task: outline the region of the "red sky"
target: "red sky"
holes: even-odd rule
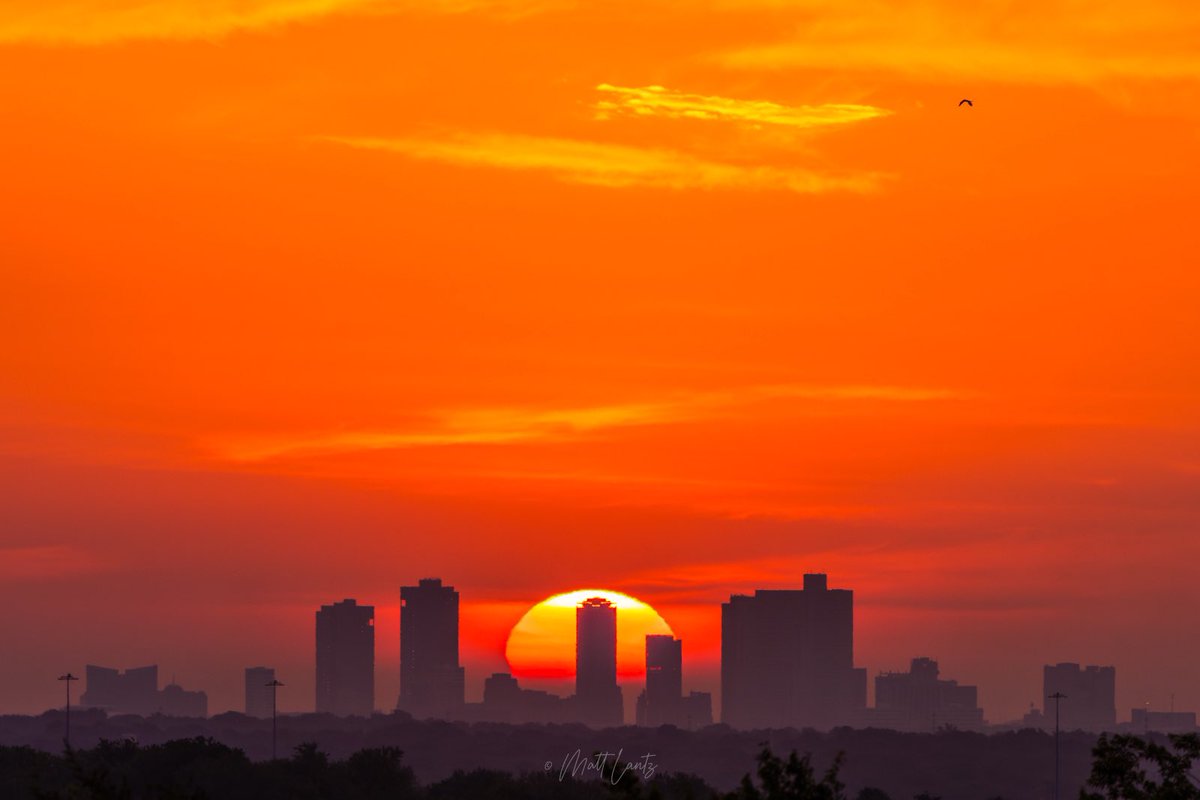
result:
[[[720,602],[732,592],[797,585],[804,571],[829,571],[832,585],[857,589],[857,660],[872,673],[934,655],[946,676],[977,685],[989,720],[1013,719],[1040,695],[1040,665],[1063,660],[1117,665],[1119,715],[1133,706],[1199,708],[1196,562],[1200,552],[1200,281],[1194,231],[1200,169],[1200,13],[1189,2],[993,3],[754,0],[705,4],[571,0],[146,0],[13,0],[0,9],[0,211],[0,642],[0,711],[37,712],[58,701],[57,675],[90,662],[122,667],[153,663],[188,688],[207,688],[213,712],[240,705],[241,668],[262,663],[278,667],[288,710],[312,707],[313,610],[349,595],[378,606],[378,704],[390,708],[397,693],[398,585],[438,575],[461,590],[469,694],[502,665],[506,630],[538,599],[589,585],[625,591],[655,606],[684,641],[688,685],[716,689]]]

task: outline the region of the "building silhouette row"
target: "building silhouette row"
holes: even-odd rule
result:
[[[97,708],[116,714],[134,714],[142,716],[161,714],[167,716],[206,717],[208,702],[206,692],[185,690],[173,681],[162,689],[158,688],[158,665],[127,669],[123,672],[116,669],[88,664],[85,671],[86,681],[85,690],[80,699],[81,706]]]
[[[908,672],[885,672],[875,677],[875,706],[867,708],[867,670],[854,665],[854,611],[852,590],[829,588],[826,574],[804,574],[801,589],[758,590],[752,595],[734,595],[721,607],[721,722],[740,729],[882,727],[906,731],[932,731],[944,728],[981,730],[986,726],[976,687],[941,678],[936,660],[922,657],[913,659]],[[434,577],[401,588],[400,691],[396,707],[416,717],[513,722],[580,722],[597,728],[624,724],[624,701],[617,675],[618,608],[606,598],[587,598],[576,607],[575,694],[567,697],[522,688],[512,674],[496,672],[485,681],[483,703],[465,703],[465,672],[459,660],[459,593]],[[373,710],[374,660],[373,608],[348,599],[317,611],[317,710],[342,715],[367,715]],[[646,636],[646,686],[637,699],[635,722],[647,726],[699,727],[713,722],[711,694],[683,691],[682,641],[671,636]],[[1115,726],[1115,669],[1061,664],[1045,667],[1044,696],[1060,692],[1075,699],[1063,709],[1062,727],[1102,730]],[[251,680],[247,680],[248,713]]]
[[[867,707],[867,671],[855,665],[853,591],[829,588],[825,574],[805,574],[801,589],[756,590],[753,595],[734,594],[721,608],[721,722],[738,729],[872,727],[918,732],[945,729],[982,730],[987,726],[975,687],[941,677],[936,659],[915,657],[907,672],[882,672],[874,678],[875,706]],[[482,703],[467,703],[459,646],[459,593],[434,577],[400,589],[400,689],[395,708],[414,717],[521,723],[581,723],[602,728],[625,723],[623,692],[617,680],[618,608],[604,597],[587,598],[575,608],[575,693],[567,697],[521,687],[514,676],[500,671],[485,679]],[[346,599],[319,607],[315,614],[315,711],[342,716],[369,716],[375,712],[375,608]],[[1061,663],[1044,667],[1042,701],[1018,724],[1051,729],[1057,724],[1064,730],[1107,731],[1116,730],[1115,667]],[[713,724],[713,702],[708,692],[684,692],[683,641],[670,635],[647,635],[645,641],[645,686],[636,700],[635,724],[690,729]],[[207,695],[172,683],[159,689],[157,665],[119,671],[88,664],[81,705],[122,713],[206,717]],[[265,719],[274,713],[275,669],[259,666],[245,669],[245,714]],[[1152,711],[1148,707],[1130,711],[1134,730],[1195,731],[1195,713]],[[1063,700],[1057,708],[1049,698],[1056,694]]]

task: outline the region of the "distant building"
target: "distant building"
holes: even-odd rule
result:
[[[866,671],[853,665],[853,591],[828,589],[825,574],[806,574],[802,590],[757,590],[753,596],[734,595],[722,607],[722,722],[740,729],[791,727],[826,729],[861,719],[866,699]]]
[[[125,671],[87,664],[85,690],[79,701],[82,706],[102,709],[110,713],[146,716],[161,714],[169,716],[207,717],[207,694],[202,691],[188,691],[174,683],[158,690],[158,665],[129,669]]]
[[[1135,733],[1150,731],[1164,733],[1193,733],[1197,730],[1196,712],[1154,711],[1143,708],[1133,708],[1131,712],[1130,730]]]
[[[573,721],[572,706],[567,699],[542,691],[522,689],[515,678],[509,673],[495,673],[484,681],[483,704],[468,704],[465,716],[472,721],[503,722],[517,724],[532,723],[547,724]]]
[[[442,585],[441,579],[422,579],[417,586],[401,587],[400,661],[400,694],[397,707],[419,717],[455,718],[460,715],[464,702],[465,672],[459,661],[459,594],[451,587]]]
[[[617,608],[609,601],[602,598],[588,598],[576,608],[576,679],[575,710],[577,718],[586,724],[598,727],[619,726],[624,722],[622,693],[616,678]]]
[[[271,718],[273,709],[273,690],[267,685],[275,680],[275,669],[266,667],[250,667],[245,669],[245,712],[247,716],[262,718]]]
[[[683,713],[680,727],[688,730],[692,730],[708,726],[713,724],[712,699],[711,693],[695,691],[691,691],[683,699]]]
[[[374,710],[374,606],[359,606],[353,598],[341,602],[323,606],[316,614],[316,712],[345,716],[370,716]]]
[[[116,669],[87,664],[85,690],[79,700],[82,706],[99,708],[112,713],[125,713],[146,716],[158,711],[158,665],[129,669],[123,672]]]
[[[647,635],[645,639],[646,681],[645,691],[639,699],[638,724],[655,727],[667,724],[678,725],[682,714],[682,641],[667,635]]]
[[[203,718],[207,717],[208,701],[206,691],[189,691],[184,689],[176,683],[171,683],[164,687],[158,694],[158,713],[168,716]]]
[[[984,730],[983,711],[977,705],[977,690],[975,686],[959,685],[957,681],[939,679],[938,662],[928,658],[914,658],[908,673],[893,672],[880,674],[875,680],[875,708],[869,711],[866,718],[870,726],[913,732],[933,731],[945,728],[965,730]]]
[[[1115,668],[1111,666],[1088,666],[1082,669],[1078,663],[1060,663],[1044,666],[1043,699],[1043,714],[1048,726],[1053,727],[1055,716],[1054,701],[1049,699],[1051,695],[1058,693],[1066,696],[1059,703],[1059,725],[1062,730],[1112,731],[1116,724],[1115,695]]]
[[[663,725],[672,725],[685,729],[694,729],[712,724],[712,699],[709,693],[693,692],[684,697],[682,689],[682,641],[667,635],[646,635],[646,687],[637,700],[637,725],[655,727]]]

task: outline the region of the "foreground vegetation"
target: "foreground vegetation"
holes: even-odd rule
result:
[[[313,743],[300,744],[288,758],[253,762],[243,751],[205,736],[144,746],[131,741],[103,741],[87,751],[67,749],[60,755],[25,747],[0,747],[0,798],[19,800],[390,800],[724,800],[899,800],[874,787],[848,794],[841,776],[844,756],[840,753],[820,770],[809,755],[780,758],[765,744],[758,755],[753,777],[747,773],[735,790],[721,793],[695,775],[641,772],[609,758],[583,777],[562,774],[547,761],[545,772],[515,774],[494,770],[457,771],[442,780],[422,785],[404,762],[401,750],[394,747],[365,748],[341,760],[331,759]],[[1200,778],[1192,772],[1200,754],[1200,736],[1171,735],[1165,742],[1134,736],[1101,736],[1094,747],[1091,774],[1079,800],[1200,800]],[[943,800],[924,792],[913,800]],[[998,795],[977,800],[1003,800]]]

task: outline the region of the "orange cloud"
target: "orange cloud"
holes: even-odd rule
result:
[[[455,409],[431,413],[425,426],[401,431],[344,431],[257,441],[237,440],[220,442],[215,449],[219,456],[237,461],[261,461],[284,456],[461,445],[500,445],[535,441],[546,442],[571,441],[591,433],[628,426],[674,424],[726,415],[737,407],[773,399],[789,399],[815,401],[861,401],[914,402],[952,399],[964,395],[949,390],[883,386],[824,386],[778,385],[749,387],[725,392],[696,393],[658,402],[633,403],[563,409],[510,408],[486,409]]]
[[[869,173],[832,175],[808,169],[720,162],[665,148],[638,147],[572,139],[505,134],[461,133],[437,139],[421,138],[324,137],[329,141],[353,147],[395,153],[416,159],[441,162],[461,166],[479,166],[546,173],[564,182],[609,187],[648,187],[668,189],[721,189],[786,191],[802,193],[845,192],[869,192],[880,188],[881,176]]]

